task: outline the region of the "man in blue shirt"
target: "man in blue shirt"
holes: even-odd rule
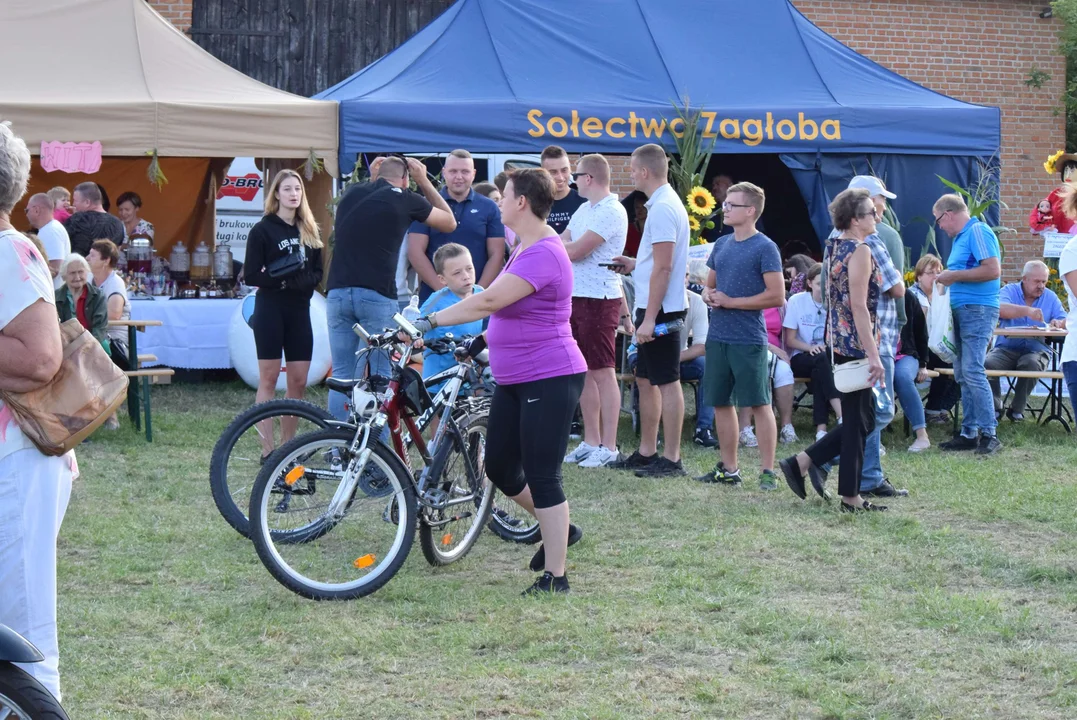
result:
[[[1049,267],[1041,261],[1033,260],[1024,265],[1021,282],[1009,284],[1002,288],[1000,295],[999,328],[1042,327],[1046,324],[1055,328],[1064,327],[1065,311],[1057,295],[1046,287],[1049,276]],[[985,365],[988,370],[1015,370],[1041,372],[1049,367],[1051,350],[1041,339],[999,337],[994,348],[987,356]],[[1036,382],[1035,378],[1019,378],[1014,385],[1014,396],[1006,415],[1015,423],[1023,420],[1028,397]],[[1000,416],[1002,412],[1000,378],[990,378],[996,414]]]
[[[433,254],[444,244],[455,243],[466,247],[470,252],[478,279],[477,284],[484,288],[488,288],[504,265],[505,255],[505,232],[497,204],[472,189],[475,173],[474,161],[468,151],[459,149],[452,151],[446,160],[443,170],[445,185],[441,192],[457,222],[457,228],[451,233],[442,232],[421,223],[414,223],[408,231],[408,259],[422,281],[419,291],[420,303],[424,303],[433,291],[444,287],[432,263]]]
[[[936,283],[949,289],[956,349],[954,373],[961,390],[963,421],[961,432],[939,446],[944,451],[973,450],[982,455],[994,454],[1002,447],[995,434],[997,424],[991,387],[985,372],[987,350],[999,317],[1000,269],[1000,252],[997,238],[992,230],[983,222],[971,218],[964,200],[957,194],[946,194],[937,201],[932,209],[936,224],[954,240],[946,269],[936,277]]]

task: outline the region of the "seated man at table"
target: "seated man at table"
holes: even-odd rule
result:
[[[1064,328],[1066,313],[1056,294],[1046,287],[1049,274],[1049,268],[1042,261],[1034,260],[1025,264],[1021,282],[1006,285],[1000,292],[999,329],[1026,328],[1043,328],[1045,324],[1053,328]],[[985,367],[989,370],[1013,370],[1039,372],[1047,370],[1050,364],[1050,347],[1040,338],[1000,337],[986,358]],[[1038,381],[1034,378],[1020,378],[1015,381],[1013,399],[1005,414],[1014,422],[1023,421],[1028,397]],[[1001,418],[1002,403],[1000,378],[992,376],[989,380],[993,392],[996,414]]]

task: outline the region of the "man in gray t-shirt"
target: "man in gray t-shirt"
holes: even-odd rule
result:
[[[750,183],[740,183],[730,187],[723,205],[724,222],[735,231],[717,240],[707,262],[710,271],[703,295],[704,301],[713,308],[706,346],[706,366],[702,389],[706,404],[714,406],[721,461],[712,472],[697,479],[736,486],[742,483],[737,463],[738,422],[734,399],[739,407],[751,407],[755,416],[763,474],[760,479],[760,489],[777,489],[777,481],[773,469],[777,429],[771,406],[771,385],[768,370],[768,345],[763,310],[784,304],[784,281],[779,250],[771,240],[757,231],[756,222],[764,207],[764,190]]]

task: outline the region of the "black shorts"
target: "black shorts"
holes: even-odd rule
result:
[[[310,296],[305,293],[258,291],[255,300],[255,308],[249,324],[254,332],[258,360],[279,360],[283,351],[286,362],[310,362],[313,350],[313,334],[310,319]]]
[[[635,374],[637,378],[647,379],[651,384],[656,386],[679,382],[680,374],[681,332],[687,331],[683,327],[681,330],[656,337],[650,342],[637,344],[638,353]],[[686,311],[666,313],[660,311],[654,325],[685,319]],[[637,329],[643,321],[645,310],[636,310],[635,323]]]

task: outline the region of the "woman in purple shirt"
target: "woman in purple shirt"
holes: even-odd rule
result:
[[[497,382],[490,413],[486,449],[486,473],[502,492],[538,519],[544,542],[530,562],[531,569],[546,571],[524,594],[569,591],[565,566],[567,547],[582,538],[582,530],[569,523],[569,507],[561,485],[561,462],[566,450],[572,417],[583,387],[586,364],[569,326],[573,277],[571,264],[560,238],[545,221],[554,201],[554,182],[544,169],[521,169],[510,176],[500,205],[503,223],[514,231],[520,241],[502,272],[485,292],[477,293],[451,307],[415,321],[420,333],[442,325],[455,325],[491,317],[485,339],[490,349],[491,369]],[[473,343],[473,355],[482,347]]]

